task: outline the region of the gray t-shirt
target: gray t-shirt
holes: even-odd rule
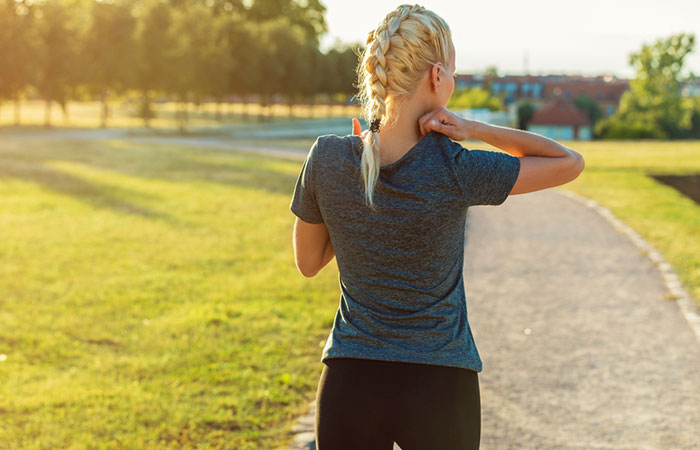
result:
[[[504,153],[481,150],[469,150],[440,133],[431,131],[398,160],[381,168],[374,192],[375,212],[365,205],[361,166],[362,142],[359,136],[323,135],[316,140],[303,163],[289,209],[304,222],[326,224],[335,253],[339,272],[340,298],[333,325],[322,353],[321,362],[334,357],[346,357],[452,366],[481,372],[482,364],[468,322],[463,273],[466,216],[467,208],[473,205],[500,205],[507,198],[520,172],[520,158]]]

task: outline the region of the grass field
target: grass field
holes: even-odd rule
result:
[[[0,138],[0,355],[0,448],[217,448],[254,449],[275,448],[314,395],[321,365],[317,362],[338,302],[336,273],[330,267],[313,279],[304,279],[295,269],[291,244],[293,214],[287,209],[300,163],[214,150],[138,144],[123,142],[17,140]]]
[[[4,136],[0,138],[0,412],[0,448],[194,448],[277,449],[289,444],[291,427],[313,398],[322,366],[318,361],[338,303],[337,270],[333,262],[312,279],[303,278],[294,267],[291,239],[293,216],[288,207],[301,162],[218,150],[117,141],[52,141]],[[586,157],[587,168],[578,179],[564,187],[596,200],[638,231],[668,259],[691,294],[700,299],[700,211],[697,205],[671,188],[648,178],[645,173],[700,173],[700,143],[611,142],[591,143],[567,142]],[[292,144],[306,149],[313,142],[299,139]],[[470,141],[467,148],[491,148]]]

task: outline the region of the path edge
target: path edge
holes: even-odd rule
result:
[[[558,193],[576,201],[592,209],[610,223],[614,228],[628,237],[655,265],[660,272],[667,288],[675,300],[682,314],[688,323],[696,338],[700,344],[700,307],[696,304],[688,293],[668,262],[653,246],[646,241],[633,229],[615,216],[609,209],[586,197],[568,190],[554,190]]]

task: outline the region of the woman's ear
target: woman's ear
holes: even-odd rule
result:
[[[440,81],[440,76],[439,78],[440,70],[440,65],[438,64],[433,64],[431,67],[430,71],[430,75],[431,91],[437,93]]]

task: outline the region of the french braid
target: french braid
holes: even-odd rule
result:
[[[454,54],[450,30],[446,23],[439,16],[419,5],[410,5],[404,4],[389,13],[375,29],[369,32],[366,42],[367,46],[357,71],[360,91],[358,95],[367,124],[377,121],[380,125],[388,123],[388,116],[392,115],[390,122],[395,123],[398,116],[398,105],[413,92],[422,72],[434,61],[441,61],[446,64]],[[376,210],[373,200],[374,187],[379,176],[380,164],[380,155],[378,132],[373,126],[363,139],[364,147],[361,160],[361,167],[367,205]],[[393,107],[388,115],[388,103]]]

